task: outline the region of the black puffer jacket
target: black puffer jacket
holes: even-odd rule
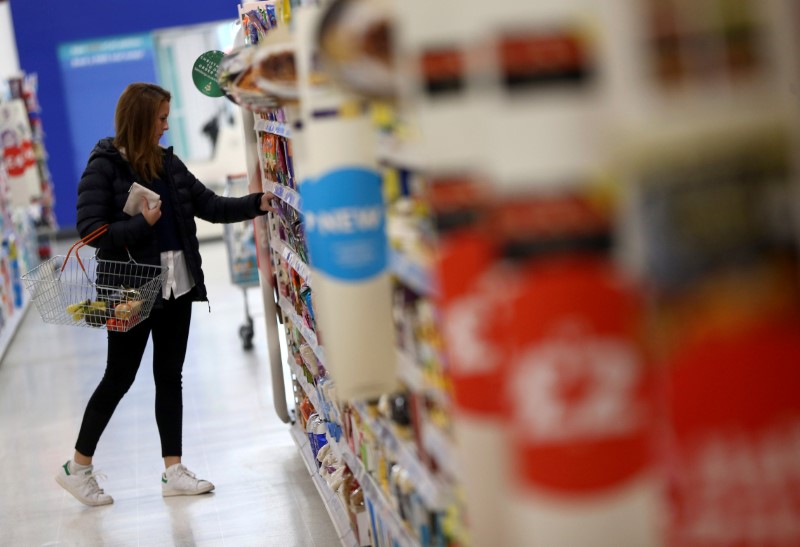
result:
[[[160,265],[160,253],[155,228],[150,226],[140,213],[132,217],[122,211],[133,181],[148,186],[135,176],[130,165],[114,146],[112,138],[105,138],[98,142],[91,154],[78,186],[77,213],[77,230],[82,238],[104,224],[109,224],[109,231],[89,245],[98,248],[98,259],[128,261],[128,251],[138,263]],[[202,263],[196,231],[195,216],[213,223],[228,223],[242,221],[264,214],[260,209],[261,192],[234,199],[218,196],[193,176],[170,148],[164,150],[165,168],[165,181],[168,185],[186,261],[195,282],[194,300],[207,301],[207,292],[201,267]]]

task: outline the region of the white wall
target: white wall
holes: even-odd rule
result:
[[[11,76],[19,74],[20,70],[18,55],[11,16],[10,2],[6,1],[0,1],[0,79],[6,79]]]

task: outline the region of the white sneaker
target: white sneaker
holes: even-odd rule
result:
[[[167,497],[171,496],[192,495],[203,494],[211,491],[216,487],[210,482],[205,480],[197,479],[195,474],[190,471],[182,464],[178,463],[173,465],[166,469],[161,478],[162,484],[162,496]]]
[[[86,470],[75,473],[70,472],[69,461],[62,466],[55,478],[58,483],[78,500],[83,503],[90,506],[99,506],[113,503],[113,498],[104,492],[98,485],[97,478],[106,478],[101,474],[93,473],[93,466],[89,466]]]

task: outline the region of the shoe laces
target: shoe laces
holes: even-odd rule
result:
[[[196,475],[188,469],[182,464],[178,464],[178,466],[176,470],[176,477],[181,475],[185,475],[195,480],[197,480]]]
[[[94,493],[104,494],[104,489],[100,488],[97,479],[107,480],[107,476],[103,473],[99,473],[91,472],[87,477],[86,482],[91,488]]]

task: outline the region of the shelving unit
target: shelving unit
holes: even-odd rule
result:
[[[420,543],[399,517],[395,508],[389,501],[380,486],[376,483],[374,478],[368,473],[360,459],[351,451],[349,447],[329,437],[328,441],[336,453],[347,465],[363,488],[366,495],[372,502],[372,510],[383,518],[384,525],[388,527],[398,544],[403,547],[411,547]]]
[[[435,385],[425,377],[423,372],[412,357],[402,350],[398,348],[397,353],[398,377],[411,391],[422,394],[436,402],[437,405],[444,408],[448,408],[451,404],[450,397],[446,391]]]
[[[389,267],[392,273],[403,283],[421,295],[428,296],[435,294],[435,287],[428,267],[413,259],[401,252],[392,249],[389,256]]]
[[[289,301],[282,297],[279,300],[279,306],[285,315],[302,334],[305,340],[312,349],[314,353],[320,361],[324,363],[324,352],[322,347],[318,344],[316,334],[307,327],[294,309]]]
[[[447,506],[449,493],[446,485],[432,475],[430,471],[421,463],[410,442],[399,437],[394,428],[381,419],[372,416],[370,411],[365,404],[359,402],[354,405],[364,423],[377,435],[382,444],[388,447],[389,451],[396,455],[397,463],[408,471],[411,479],[427,506],[434,509],[441,509]]]
[[[535,536],[543,544],[586,545],[603,532],[616,544],[665,544],[661,507],[677,502],[662,500],[659,463],[630,455],[665,425],[648,423],[654,413],[631,416],[628,432],[597,409],[648,409],[656,404],[646,389],[640,347],[658,343],[629,336],[666,309],[679,315],[669,294],[636,317],[620,317],[664,269],[679,268],[709,249],[692,245],[668,267],[647,262],[685,248],[682,214],[723,202],[701,192],[702,180],[729,190],[726,173],[748,190],[765,187],[754,173],[772,172],[796,178],[793,168],[776,158],[795,149],[778,135],[796,134],[797,125],[787,122],[786,74],[774,73],[793,64],[764,45],[781,25],[776,1],[715,0],[689,18],[690,3],[647,0],[635,15],[622,0],[603,5],[566,0],[540,11],[516,0],[500,0],[489,9],[476,0],[461,3],[458,24],[452,25],[453,10],[421,0],[391,2],[396,69],[404,71],[393,96],[378,99],[341,73],[319,78],[322,41],[315,24],[330,3],[306,0],[292,3],[292,27],[284,46],[294,54],[300,87],[288,113],[268,113],[253,125],[259,145],[285,139],[262,154],[263,187],[278,199],[282,214],[271,217],[268,240],[291,357],[283,361],[303,395],[297,406],[312,407],[328,428],[327,443],[361,486],[370,512],[373,545],[390,535],[396,545],[517,545]],[[354,187],[367,170],[374,181],[382,177],[388,261],[371,279],[333,275],[331,266],[314,254],[305,219],[319,219],[319,188],[331,180]],[[369,372],[392,361],[397,386],[366,396],[337,397],[357,383],[335,366],[342,346],[367,348],[371,325],[329,338],[340,325],[328,312],[335,307],[344,319],[348,304],[319,308],[358,287],[366,292],[380,285],[390,296],[395,355],[358,371]],[[564,257],[593,264],[558,278],[575,292],[558,300],[540,292],[542,274]],[[326,229],[349,233],[373,198],[364,190],[364,203],[331,201]],[[377,291],[352,307],[366,318]],[[328,509],[342,537],[348,535],[337,509]],[[732,142],[755,127],[766,137],[764,146],[751,136]],[[297,176],[286,139],[301,152]],[[692,41],[695,31],[714,48],[699,47]],[[364,172],[334,178],[354,164]],[[308,346],[320,369],[303,359]],[[785,411],[800,424],[800,407]],[[367,111],[374,115],[372,133],[366,130]],[[729,210],[721,219],[748,218]],[[667,371],[673,356],[658,355]],[[594,465],[605,460],[631,469]],[[646,222],[665,223],[650,234]],[[696,275],[700,261],[684,265]],[[736,170],[719,169],[722,157]],[[619,280],[639,276],[630,288]],[[755,239],[774,236],[766,227]],[[332,494],[319,490],[326,506]],[[669,14],[670,24],[653,23]],[[765,494],[754,487],[753,500]]]
[[[350,547],[359,547],[359,543],[352,529],[344,507],[341,501],[320,476],[313,458],[308,438],[295,425],[290,428],[292,438],[296,444],[310,476],[332,521],[343,546]]]
[[[377,149],[376,156],[379,162],[385,165],[395,167],[405,168],[417,171],[425,170],[425,164],[423,151],[419,144],[412,144],[404,140],[388,134],[384,134],[377,137]]]
[[[0,244],[0,343],[0,362],[29,307],[29,298],[23,289],[20,276],[37,265],[41,259],[50,257],[50,242],[55,221],[52,212],[52,186],[47,165],[47,156],[37,96],[36,76],[27,74],[9,80],[10,97],[0,97],[3,113],[2,128],[3,140],[0,144]]]
[[[387,419],[377,416],[364,401],[328,401],[325,394],[337,392],[335,382],[329,375],[310,383],[310,372],[296,363],[297,354],[284,365],[296,383],[299,397],[306,397],[318,414],[329,420],[330,431],[343,432],[347,412],[356,413],[367,437],[360,442],[378,443],[358,457],[343,439],[327,437],[332,449],[347,466],[363,490],[370,517],[374,545],[390,537],[394,545],[413,547],[421,544],[432,526],[438,526],[442,515],[453,502],[454,473],[435,472],[422,463],[413,440],[403,438]],[[306,212],[300,186],[302,182],[291,169],[295,158],[285,155],[292,147],[275,139],[293,139],[304,129],[303,124],[291,117],[298,112],[293,107],[291,111],[257,113],[252,126],[259,160],[263,190],[274,194],[284,209],[280,216],[269,215],[267,238],[272,270],[281,285],[277,306],[286,323],[287,347],[292,351],[295,343],[309,346],[323,370],[327,370],[326,352],[310,323],[315,314],[314,292],[317,287],[311,264],[302,258],[306,252],[278,236],[294,230]],[[385,465],[400,467],[413,487],[417,518],[427,513],[423,531],[412,532],[400,511],[400,502],[382,486],[374,475],[378,459]],[[429,266],[398,250],[390,250],[385,271],[400,284],[425,297],[435,295],[435,289]],[[307,440],[300,430],[293,426],[292,435],[344,544],[351,545],[352,535],[346,528],[345,509],[319,476]],[[431,385],[411,355],[398,352],[398,380],[415,393],[441,406],[448,404],[448,396],[442,389]],[[389,138],[379,141],[375,161],[381,164],[419,168],[421,164],[418,147],[409,146],[405,141]],[[442,470],[448,466],[445,433],[432,429],[428,436],[432,456]],[[303,238],[291,233],[289,238],[297,244]],[[304,298],[300,291],[311,291],[311,299]]]
[[[24,318],[30,304],[30,300],[26,297],[21,308],[17,308],[11,316],[7,319],[5,324],[0,331],[0,362],[1,362],[13,339],[16,333],[16,332]]]

